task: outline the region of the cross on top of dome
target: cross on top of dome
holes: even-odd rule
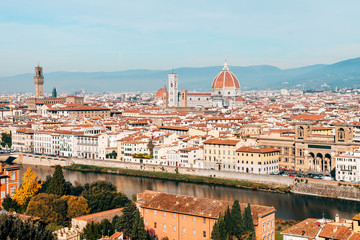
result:
[[[227,65],[227,61],[225,58],[224,68],[223,66],[223,71],[229,71],[228,64]]]

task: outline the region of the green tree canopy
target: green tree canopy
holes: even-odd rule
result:
[[[138,211],[136,205],[133,203],[128,203],[123,210],[123,214],[121,215],[119,221],[118,219],[117,224],[115,227],[117,231],[119,231],[123,232],[124,236],[125,236],[129,237],[132,232],[134,225],[135,227],[136,212]]]
[[[28,205],[27,209],[27,213],[30,215],[40,217],[44,222],[48,224],[50,223],[54,223],[58,225],[67,225],[67,221],[66,217],[67,213],[67,203],[65,200],[61,199],[56,195],[50,194],[40,193],[31,199]]]
[[[102,181],[97,181],[89,185],[85,185],[84,190],[82,193],[82,196],[87,199],[90,208],[92,213],[123,207],[128,203],[130,203],[130,201],[125,194],[121,192],[117,192],[116,187],[112,184],[108,182]]]
[[[100,222],[102,223],[96,223],[92,222],[85,227],[82,234],[81,235],[82,239],[92,240],[96,240],[101,238],[103,236],[111,236],[115,231],[114,226],[106,219],[104,219]]]
[[[224,217],[220,214],[218,220],[214,225],[212,230],[211,237],[214,240],[224,240],[231,239],[252,240],[256,239],[255,237],[255,233],[253,220],[251,212],[251,208],[250,204],[244,209],[244,213],[242,216],[240,205],[238,201],[239,200],[235,200],[230,211],[229,207],[225,212]]]
[[[0,239],[19,239],[17,240],[26,239],[49,240],[54,240],[56,239],[52,232],[45,229],[45,225],[41,222],[25,221],[21,221],[18,217],[14,216],[10,216],[6,214],[0,214]]]
[[[60,196],[66,195],[68,193],[65,179],[63,175],[62,167],[59,165],[57,165],[56,164],[54,173],[50,181],[48,187],[47,185],[46,193],[51,194],[59,195]]]

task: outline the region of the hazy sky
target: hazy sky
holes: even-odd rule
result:
[[[0,1],[0,76],[31,72],[39,60],[45,72],[62,71],[112,71],[143,68],[150,69],[167,69],[186,66],[191,67],[221,65],[226,57],[230,65],[249,65],[270,64],[283,68],[287,68],[319,63],[330,63],[360,56],[360,33],[359,29],[360,17],[360,1],[318,0],[262,0],[233,1],[219,0],[165,0],[161,1],[149,0],[139,1],[135,0],[59,1]]]

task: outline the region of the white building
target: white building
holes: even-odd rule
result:
[[[202,149],[195,147],[189,147],[187,148],[179,149],[179,154],[180,156],[179,161],[180,159],[179,166],[182,167],[186,167],[191,168],[195,166],[197,167],[201,167],[203,165],[198,163],[202,163],[203,155],[203,149]]]
[[[358,149],[354,149],[354,151],[352,152],[347,152],[336,157],[336,172],[335,176],[337,181],[341,181],[340,180],[348,182],[360,182],[360,148]]]

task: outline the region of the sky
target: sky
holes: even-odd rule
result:
[[[266,64],[277,66],[284,69],[320,63],[328,64],[347,59],[360,57],[360,33],[358,26],[360,19],[360,1],[316,0],[203,0],[142,0],[106,0],[38,1],[18,0],[18,1],[0,1],[0,77],[32,72],[38,63],[44,67],[44,72],[65,71],[82,71],[86,72],[109,71],[118,71],[132,69],[168,69],[182,67],[197,67],[221,65],[227,58],[229,65],[245,66]]]

